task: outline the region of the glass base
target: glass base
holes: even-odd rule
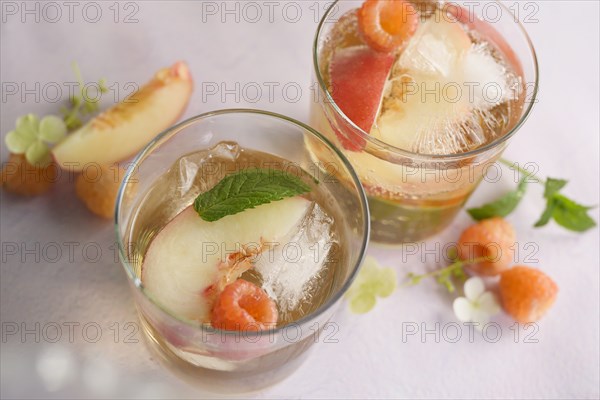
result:
[[[309,353],[308,349],[314,340],[312,335],[304,340],[263,357],[274,358],[281,361],[274,368],[257,368],[253,370],[245,369],[241,371],[232,370],[228,371],[209,369],[195,365],[176,354],[171,345],[164,340],[142,315],[139,315],[146,344],[164,366],[176,376],[195,387],[212,392],[226,394],[235,394],[246,393],[260,390],[278,383],[286,378],[299,368],[306,359]]]

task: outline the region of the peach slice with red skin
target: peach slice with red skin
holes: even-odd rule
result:
[[[53,148],[52,154],[56,163],[65,169],[80,171],[89,163],[94,163],[107,165],[126,159],[140,151],[155,136],[178,120],[184,111],[191,96],[193,84],[190,72],[186,63],[178,62],[171,67],[162,69],[155,74],[154,78],[126,99],[91,120]]]
[[[387,53],[377,52],[366,46],[356,46],[348,48],[337,50],[332,57],[330,68],[330,73],[332,88],[332,98],[344,114],[357,126],[366,133],[370,131],[379,110],[386,82],[394,61],[394,55]],[[355,151],[361,151],[365,145],[365,141],[356,130],[350,127],[343,120],[339,119],[337,124],[333,124],[338,138],[345,149]]]
[[[481,19],[475,14],[460,6],[454,4],[447,7],[447,12],[459,22],[480,35],[484,39],[491,43],[503,54],[507,61],[519,76],[523,76],[523,70],[522,65],[518,57],[512,48],[501,34],[489,23]]]
[[[288,234],[298,225],[309,209],[311,202],[301,197],[297,196],[255,207],[234,215],[230,215],[213,222],[203,221],[191,206],[185,209],[171,220],[154,238],[148,248],[143,262],[141,276],[142,284],[154,300],[179,318],[202,322],[209,322],[214,301],[218,298],[222,290],[252,266],[253,257],[269,242],[273,246],[284,241]]]

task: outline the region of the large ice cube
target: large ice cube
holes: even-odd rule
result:
[[[434,15],[420,26],[394,67],[389,84],[389,93],[384,100],[382,110],[371,133],[386,142],[404,149],[424,154],[450,154],[463,152],[478,147],[503,133],[510,110],[504,103],[515,98],[518,85],[514,85],[514,76],[487,42],[475,43],[461,25],[440,15]]]
[[[297,229],[292,232],[268,253],[263,253],[256,263],[255,269],[262,277],[262,287],[278,304],[280,312],[285,313],[293,312],[304,303],[309,302],[316,292],[322,289],[320,279],[325,271],[330,250],[333,243],[333,237],[331,229],[333,220],[321,208],[317,203],[313,203],[302,222],[298,225]]]
[[[462,56],[471,46],[471,41],[459,24],[446,22],[443,18],[437,21],[441,16],[435,15],[419,26],[397,63],[397,67],[436,78],[445,77],[452,77],[459,65],[459,60]]]

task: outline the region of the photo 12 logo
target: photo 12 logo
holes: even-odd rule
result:
[[[50,1],[1,1],[2,23],[12,22],[17,21],[21,23],[73,23],[77,22],[96,23],[107,21],[115,23],[139,23],[138,15],[140,11],[140,3],[129,1],[125,2],[91,1],[64,1],[60,2]]]
[[[520,324],[515,322],[514,324],[508,327],[508,333],[499,323],[493,322],[482,324],[474,322],[465,322],[461,323],[453,322],[443,323],[437,322],[433,324],[424,322],[419,323],[415,322],[403,322],[401,328],[401,335],[402,343],[408,343],[412,341],[417,341],[421,343],[427,343],[431,342],[440,343],[452,343],[465,342],[472,343],[482,340],[487,343],[498,343],[505,334],[512,339],[514,343],[536,344],[540,342],[536,336],[539,331],[539,326],[535,323]],[[478,336],[475,331],[480,331]]]

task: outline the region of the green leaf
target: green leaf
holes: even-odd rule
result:
[[[6,145],[9,151],[15,154],[21,154],[25,153],[28,147],[36,140],[34,136],[30,136],[27,134],[21,134],[17,131],[11,131],[6,135],[5,140]]]
[[[510,214],[518,205],[525,193],[527,185],[527,175],[521,179],[521,180],[515,190],[511,191],[494,201],[486,204],[480,207],[468,209],[467,211],[473,219],[477,220],[477,221],[498,216],[500,217],[504,217]]]
[[[62,139],[67,133],[67,128],[65,122],[60,118],[56,116],[50,115],[45,117],[40,121],[39,130],[39,138],[49,143],[55,143]]]
[[[596,226],[596,222],[588,215],[588,211],[594,207],[588,207],[581,205],[570,199],[560,194],[555,194],[553,197],[555,205],[552,215],[554,219],[558,224],[567,229],[578,232],[583,232]]]
[[[213,222],[226,216],[235,214],[259,205],[310,192],[310,187],[299,178],[281,170],[250,168],[225,177],[220,182],[207,192],[201,194],[195,199],[194,208],[203,220]]]
[[[549,222],[553,215],[554,210],[556,205],[554,198],[550,198],[547,200],[547,204],[545,209],[543,213],[539,219],[534,225],[534,227],[541,227],[545,225]]]
[[[545,185],[544,196],[545,198],[549,198],[560,191],[568,182],[567,180],[551,178],[549,177],[546,181]]]

